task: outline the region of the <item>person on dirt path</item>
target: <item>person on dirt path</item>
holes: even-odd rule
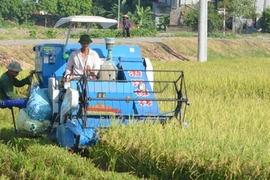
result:
[[[7,67],[7,71],[1,75],[0,80],[0,107],[3,108],[17,107],[21,109],[26,108],[27,102],[27,98],[22,97],[14,92],[14,86],[17,87],[22,87],[26,85],[30,85],[32,80],[33,75],[36,71],[30,71],[30,75],[25,78],[21,80],[19,80],[16,78],[20,71],[22,71],[21,65],[16,61],[12,61]]]
[[[126,37],[124,38],[129,37],[130,37],[130,33],[131,23],[130,23],[128,15],[123,15],[123,19],[122,23],[123,29],[123,37]]]
[[[98,73],[100,69],[101,61],[96,51],[89,49],[89,45],[93,42],[88,34],[85,34],[80,36],[80,38],[78,42],[82,45],[80,49],[73,52],[72,52],[66,65],[65,80],[66,81],[68,81],[77,77],[79,77],[85,73],[87,73],[88,77],[93,80],[97,78]]]

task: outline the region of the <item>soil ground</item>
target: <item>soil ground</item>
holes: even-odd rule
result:
[[[158,42],[133,42],[129,45],[138,45],[140,46],[143,57],[147,57],[154,61],[197,61],[197,38],[179,38],[171,39]],[[270,57],[270,40],[263,40],[253,39],[243,40],[208,39],[208,60],[213,60],[221,58],[250,58],[255,58],[259,56]],[[33,68],[34,64],[35,53],[33,51],[33,45],[23,45],[15,44],[13,45],[0,45],[0,66],[6,67],[13,59],[19,61],[24,69]]]

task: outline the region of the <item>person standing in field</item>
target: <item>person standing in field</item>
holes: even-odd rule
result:
[[[26,108],[27,102],[27,98],[22,97],[14,92],[14,86],[17,87],[22,87],[26,85],[30,85],[32,80],[33,75],[36,71],[30,71],[30,75],[25,78],[21,80],[19,80],[16,78],[20,71],[22,71],[21,65],[17,62],[16,61],[12,61],[7,67],[8,70],[4,73],[2,75],[0,78],[0,107],[3,108],[17,107],[21,109]]]
[[[123,19],[122,23],[123,27],[123,37],[126,37],[124,38],[129,37],[130,37],[130,33],[131,23],[130,23],[128,15],[123,15]]]

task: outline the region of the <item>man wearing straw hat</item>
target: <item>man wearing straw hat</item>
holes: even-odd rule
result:
[[[131,26],[128,15],[123,15],[123,19],[122,23],[123,27],[123,37],[130,37],[130,30]]]
[[[30,85],[31,83],[32,78],[35,71],[30,71],[30,75],[25,78],[21,80],[19,80],[16,78],[18,74],[22,71],[21,65],[16,61],[12,61],[7,67],[8,70],[4,73],[2,75],[0,78],[0,107],[4,108],[8,107],[12,107],[25,108],[27,103],[27,99],[22,97],[15,93],[14,92],[14,86],[17,87],[22,87],[27,84]]]

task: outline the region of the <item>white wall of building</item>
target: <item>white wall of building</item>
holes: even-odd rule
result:
[[[255,0],[255,2],[254,3],[258,13],[261,14],[264,10],[266,8],[270,8],[270,0]]]

